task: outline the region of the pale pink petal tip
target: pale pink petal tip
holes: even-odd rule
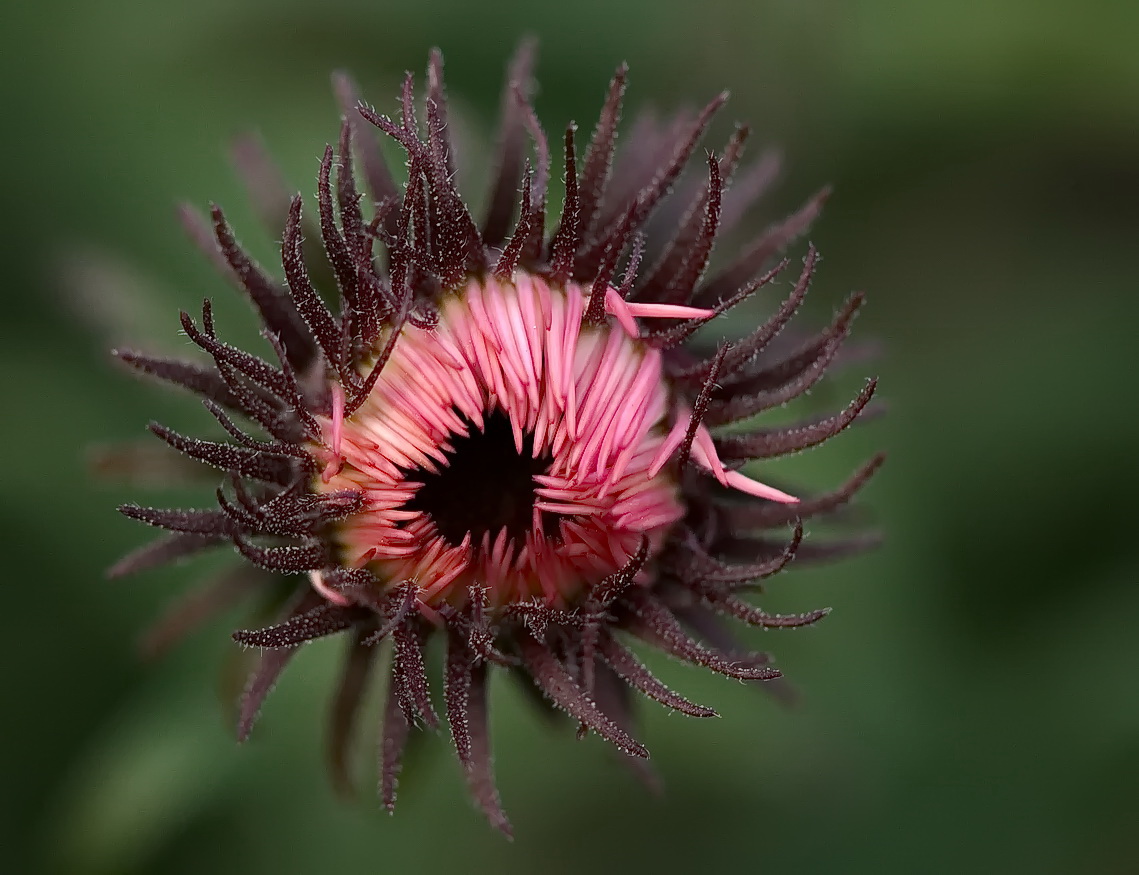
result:
[[[625,331],[629,336],[635,338],[639,336],[639,327],[636,322],[630,306],[614,288],[609,288],[606,294],[605,305],[606,312],[614,316]]]
[[[309,574],[311,584],[314,590],[329,601],[337,605],[344,606],[350,605],[350,600],[341,593],[330,587],[324,583],[322,574],[318,571],[311,571]]]
[[[727,485],[747,494],[785,504],[798,504],[799,499],[772,487],[750,478],[737,471],[729,471],[725,474]]]
[[[639,329],[635,317],[650,318],[697,319],[707,319],[716,315],[716,310],[678,305],[630,302],[626,301],[616,289],[609,287],[605,297],[605,311],[616,318],[618,322],[630,337],[639,337]]]
[[[699,319],[708,319],[716,315],[716,311],[712,309],[700,308],[678,305],[647,303],[626,303],[627,307],[633,316],[648,318]]]
[[[345,396],[343,388],[338,382],[333,381],[331,385],[332,407],[332,414],[329,427],[329,448],[331,452],[331,457],[322,473],[322,481],[326,483],[341,470],[343,463],[341,448],[345,410]]]
[[[707,470],[723,485],[754,496],[786,504],[798,503],[799,499],[772,487],[752,479],[737,471],[726,471],[716,451],[712,436],[706,427],[700,426],[697,430],[693,446],[693,457],[696,462]]]

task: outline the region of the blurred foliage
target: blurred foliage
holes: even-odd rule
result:
[[[124,873],[422,871],[566,872],[713,871],[877,872],[1137,872],[1139,810],[1139,595],[1135,538],[1139,427],[1133,382],[1139,302],[1134,252],[1139,225],[1139,7],[1132,3],[981,2],[584,0],[571,4],[274,0],[44,2],[5,8],[3,182],[8,268],[0,360],[8,401],[2,517],[8,545],[4,620],[3,855],[5,872]],[[572,117],[591,126],[612,67],[630,61],[632,106],[672,107],[732,87],[731,116],[752,122],[758,143],[782,146],[789,173],[754,222],[780,217],[823,181],[838,190],[813,238],[826,256],[808,318],[822,319],[850,288],[867,288],[870,304],[858,332],[882,340],[881,374],[891,416],[793,462],[813,484],[833,483],[883,443],[892,459],[867,494],[888,540],[880,552],[824,571],[781,575],[766,602],[774,609],[837,608],[820,627],[764,640],[805,695],[789,710],[749,689],[663,664],[666,679],[725,715],[703,724],[647,708],[644,735],[667,787],[660,799],[644,794],[603,747],[535,724],[519,691],[499,682],[495,726],[500,784],[519,839],[507,845],[470,808],[446,743],[430,738],[411,764],[397,817],[382,816],[370,793],[372,743],[360,744],[360,799],[335,800],[322,774],[321,717],[340,641],[312,645],[271,699],[253,742],[240,750],[230,739],[223,678],[236,612],[157,664],[141,664],[132,644],[149,616],[203,573],[198,566],[108,585],[101,570],[144,536],[111,509],[138,489],[92,481],[85,464],[90,444],[139,437],[151,417],[192,428],[204,422],[188,399],[131,381],[108,365],[107,346],[128,337],[178,349],[175,311],[216,295],[227,325],[242,323],[241,306],[182,240],[170,207],[179,198],[224,202],[239,228],[252,225],[225,156],[225,143],[245,128],[259,128],[294,183],[311,194],[319,151],[336,130],[327,72],[351,68],[374,103],[389,107],[403,69],[422,70],[430,45],[445,49],[458,128],[471,142],[464,170],[477,189],[506,58],[523,32],[541,36],[539,113],[552,131]],[[99,272],[83,300],[62,291],[77,268]],[[816,398],[831,405],[856,384],[854,373]]]

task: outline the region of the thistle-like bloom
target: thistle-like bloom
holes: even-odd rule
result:
[[[207,300],[198,319],[182,313],[182,329],[212,361],[202,364],[118,351],[118,357],[141,371],[195,391],[230,438],[225,443],[183,436],[155,423],[150,429],[176,451],[225,473],[215,509],[189,510],[123,506],[123,513],[172,533],[126,558],[113,573],[140,570],[212,547],[234,545],[267,586],[291,587],[292,597],[277,625],[234,634],[238,643],[263,649],[240,704],[240,738],[247,737],[266,694],[301,644],[320,637],[348,632],[350,651],[334,704],[332,759],[343,780],[345,747],[380,641],[393,641],[380,765],[382,802],[391,808],[403,746],[413,725],[438,726],[424,652],[437,639],[445,649],[442,689],[447,723],[474,797],[494,825],[509,832],[492,776],[486,697],[489,666],[510,668],[577,723],[636,759],[648,754],[632,736],[630,690],[694,717],[714,713],[666,688],[627,646],[634,639],[732,678],[765,681],[780,677],[766,655],[738,650],[719,620],[724,616],[762,628],[807,626],[826,614],[770,615],[739,597],[792,560],[843,553],[850,544],[802,545],[802,520],[843,506],[878,467],[878,456],[834,492],[802,500],[742,473],[741,466],[817,445],[847,427],[869,403],[873,381],[837,416],[780,428],[754,427],[751,418],[807,392],[834,361],[862,298],[854,295],[821,334],[795,339],[782,332],[806,295],[817,257],[810,248],[791,292],[768,320],[735,342],[703,347],[693,336],[716,317],[772,284],[789,262],[772,263],[817,215],[823,195],[765,234],[718,274],[705,276],[714,241],[770,180],[771,161],[733,181],[748,131],[737,129],[720,155],[708,154],[706,176],[681,177],[723,95],[695,115],[635,125],[617,165],[612,166],[626,73],[618,69],[580,168],[573,124],[564,134],[564,205],[559,218],[546,211],[551,149],[528,101],[530,54],[523,49],[510,71],[496,174],[481,227],[455,188],[440,56],[431,56],[423,117],[418,116],[409,74],[394,118],[360,104],[350,79],[335,80],[345,114],[337,150],[327,147],[320,165],[316,219],[302,217],[302,198],[283,195],[265,158],[245,148],[242,160],[263,213],[284,218],[281,283],[244,252],[219,208],[208,222],[190,209],[182,215],[194,239],[247,294],[260,316],[269,358],[222,341]],[[375,128],[407,151],[408,180],[400,191],[380,156]],[[231,575],[188,607],[193,617],[249,582]],[[354,154],[368,182],[368,197],[356,190]],[[656,241],[641,235],[652,216]]]

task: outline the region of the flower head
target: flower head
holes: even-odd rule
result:
[[[381,795],[390,809],[403,746],[412,725],[438,725],[424,654],[431,639],[444,641],[443,699],[453,742],[476,800],[496,827],[509,831],[492,778],[486,699],[488,666],[516,668],[557,708],[634,759],[648,755],[631,734],[629,688],[694,717],[714,714],[663,686],[626,645],[633,638],[732,678],[766,681],[780,677],[766,655],[739,651],[718,621],[721,615],[763,628],[807,626],[827,612],[771,616],[739,596],[801,555],[802,520],[843,505],[878,467],[878,456],[835,492],[803,500],[743,474],[741,465],[815,446],[847,427],[871,400],[873,380],[841,414],[787,428],[756,428],[751,418],[807,392],[833,362],[861,300],[855,295],[821,334],[796,340],[783,331],[805,295],[818,260],[812,247],[789,295],[768,320],[737,341],[706,348],[693,339],[698,330],[771,283],[789,262],[773,263],[819,212],[823,195],[762,236],[723,271],[705,276],[714,241],[771,177],[769,162],[735,182],[747,130],[740,128],[694,183],[681,175],[724,96],[668,125],[640,124],[612,170],[626,70],[618,69],[580,168],[574,124],[564,133],[564,207],[556,218],[546,208],[551,150],[527,98],[531,54],[524,48],[513,65],[506,95],[499,161],[484,221],[478,225],[455,187],[440,55],[431,56],[422,119],[409,74],[394,118],[360,104],[350,79],[336,78],[345,114],[337,148],[327,147],[320,166],[316,217],[304,217],[301,197],[283,196],[263,155],[244,151],[253,194],[267,214],[283,214],[282,283],[253,263],[216,206],[210,223],[188,208],[182,215],[191,235],[247,295],[260,315],[270,357],[247,352],[220,339],[208,300],[197,320],[183,312],[182,327],[209,365],[118,351],[130,366],[198,393],[229,439],[205,440],[150,426],[174,450],[225,473],[215,509],[189,510],[123,506],[123,513],[171,532],[115,566],[118,575],[216,546],[234,545],[270,586],[285,580],[295,593],[277,625],[234,633],[238,643],[264,649],[241,702],[239,736],[247,736],[268,690],[301,643],[337,633],[351,634],[350,654],[336,699],[333,758],[340,771],[366,675],[382,640],[394,642],[383,733]],[[408,180],[400,190],[380,157],[374,129],[395,140],[407,153]],[[671,209],[674,229],[658,241],[641,234],[651,216],[661,228]],[[232,576],[192,610],[237,588]],[[369,195],[357,190],[354,159],[361,163]],[[812,545],[818,557],[843,548]],[[785,529],[783,541],[757,535]]]

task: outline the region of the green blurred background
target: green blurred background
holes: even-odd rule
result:
[[[5,9],[3,181],[6,263],[2,359],[7,402],[3,515],[7,552],[4,658],[2,869],[14,873],[616,872],[1139,872],[1139,562],[1135,548],[1139,421],[1135,403],[1139,170],[1139,6],[1038,2],[747,2],[743,0],[534,3],[248,0],[44,2]],[[878,372],[891,415],[794,462],[811,484],[835,483],[880,445],[892,456],[866,497],[888,540],[880,551],[840,566],[780,576],[765,604],[779,610],[836,607],[818,628],[763,638],[805,695],[789,710],[748,687],[654,661],[671,683],[725,715],[702,723],[647,707],[643,736],[667,785],[659,799],[644,792],[595,738],[585,743],[537,724],[515,688],[497,685],[495,729],[499,782],[519,838],[506,844],[469,805],[445,738],[430,739],[410,764],[397,816],[381,815],[372,796],[372,734],[359,747],[360,800],[336,800],[323,775],[323,710],[341,642],[311,645],[272,697],[252,742],[238,749],[218,700],[235,612],[157,664],[141,663],[134,644],[147,619],[204,572],[203,565],[107,584],[101,570],[147,534],[112,511],[139,488],[92,481],[84,466],[85,446],[138,437],[150,417],[189,429],[206,423],[191,401],[118,374],[105,349],[126,338],[180,350],[175,311],[216,295],[232,332],[243,307],[182,239],[171,209],[177,199],[219,200],[267,260],[226,159],[226,142],[249,127],[260,130],[296,187],[312,194],[318,154],[337,129],[328,71],[354,70],[372,102],[390,108],[403,70],[422,71],[430,45],[444,48],[457,128],[473,142],[466,166],[476,194],[507,56],[523,32],[541,37],[539,114],[552,132],[571,118],[590,128],[614,65],[631,63],[630,107],[674,108],[731,87],[730,117],[752,122],[758,144],[782,147],[788,173],[754,216],[755,228],[787,212],[824,181],[838,191],[812,236],[825,256],[807,319],[823,320],[851,288],[870,293],[858,333],[884,342]],[[106,288],[81,300],[63,292],[77,265],[97,265]],[[861,373],[847,374],[811,402],[834,406],[853,393]],[[139,298],[124,294],[113,260],[138,269]]]

